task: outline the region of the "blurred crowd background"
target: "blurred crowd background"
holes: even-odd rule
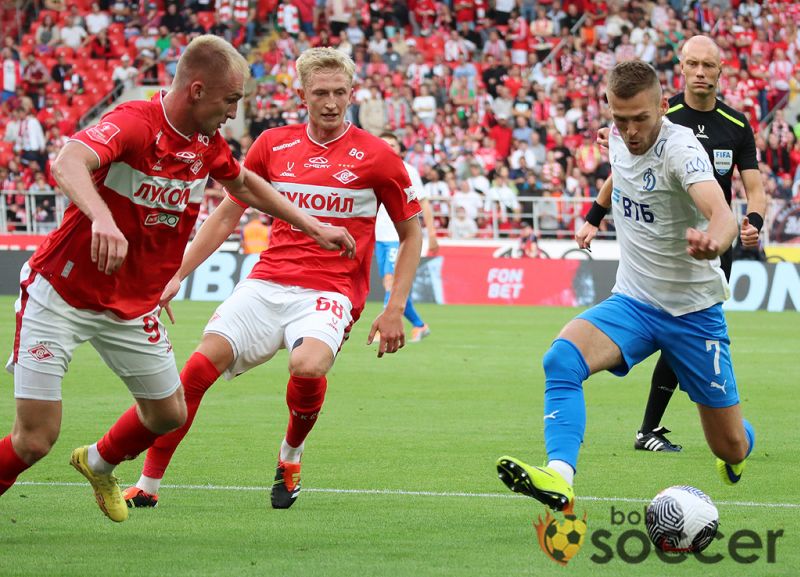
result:
[[[0,108],[0,224],[4,232],[45,233],[57,226],[66,201],[50,176],[50,163],[71,133],[91,123],[125,91],[139,85],[168,86],[183,47],[196,35],[210,32],[230,40],[250,61],[252,73],[243,107],[246,121],[241,135],[226,125],[222,132],[240,157],[264,129],[305,121],[305,111],[293,90],[299,85],[294,63],[300,52],[311,46],[334,46],[354,59],[357,76],[349,120],[372,134],[395,131],[405,147],[405,160],[419,170],[433,204],[439,236],[454,238],[571,238],[610,170],[607,154],[595,141],[597,129],[611,122],[604,99],[606,71],[618,62],[639,57],[655,66],[667,95],[683,90],[678,57],[684,40],[698,33],[710,35],[723,50],[719,98],[747,115],[755,133],[762,176],[770,200],[765,227],[766,242],[790,242],[800,235],[800,152],[800,3],[747,0],[682,1],[506,0],[200,0],[180,2],[82,1],[47,0],[22,2],[2,10],[2,92]],[[211,182],[204,203],[203,217],[212,211],[224,193]],[[738,179],[733,193],[740,205],[745,195]],[[613,222],[605,221],[603,235],[613,237]],[[249,219],[266,227],[268,220]]]

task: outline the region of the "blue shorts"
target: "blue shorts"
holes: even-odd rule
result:
[[[379,273],[382,278],[388,274],[393,274],[395,269],[395,265],[399,248],[399,241],[376,241],[375,246],[375,252],[379,270]]]
[[[703,310],[675,317],[664,311],[621,294],[615,294],[576,317],[590,322],[610,338],[622,351],[623,363],[609,370],[620,377],[626,375],[632,367],[660,349],[677,376],[680,386],[694,402],[714,408],[728,407],[737,404],[739,400],[729,349],[730,342],[722,306],[718,304]]]

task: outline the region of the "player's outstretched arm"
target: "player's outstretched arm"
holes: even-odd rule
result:
[[[747,248],[753,248],[758,246],[759,233],[763,224],[763,219],[766,213],[767,199],[763,187],[761,175],[759,169],[747,169],[740,172],[744,186],[747,199],[747,215],[743,221],[740,234],[742,245]]]
[[[159,300],[159,306],[168,313],[170,321],[174,324],[175,320],[170,303],[180,289],[181,282],[212,254],[213,254],[232,233],[238,224],[245,209],[226,196],[221,203],[202,224],[197,234],[184,255],[180,268],[166,286]]]
[[[254,172],[242,167],[239,177],[235,181],[222,182],[227,190],[239,200],[246,204],[287,222],[305,233],[315,240],[321,247],[327,250],[341,250],[343,254],[351,258],[355,258],[356,246],[355,241],[345,227],[326,226],[312,216],[305,213],[290,202],[272,186]]]
[[[687,251],[692,257],[699,260],[715,258],[727,250],[738,233],[738,227],[734,216],[727,204],[719,184],[714,180],[693,183],[689,186],[688,191],[701,213],[708,219],[709,223],[706,232],[691,228],[687,229],[686,236],[688,244]]]
[[[96,189],[91,177],[91,171],[100,167],[97,155],[86,146],[77,142],[68,142],[62,149],[52,166],[53,175],[64,194],[92,221],[91,257],[93,262],[97,264],[98,270],[111,274],[119,269],[127,254],[128,242],[117,226],[110,210]]]
[[[371,344],[374,339],[376,332],[380,331],[380,341],[378,351],[378,357],[382,357],[384,353],[394,353],[405,345],[405,338],[403,326],[403,314],[408,296],[410,292],[419,262],[422,243],[422,234],[418,219],[416,215],[406,220],[395,224],[400,241],[395,268],[395,274],[390,298],[384,310],[373,323],[368,338],[367,344]]]
[[[419,200],[422,211],[424,225],[427,233],[428,243],[428,252],[431,254],[435,254],[438,252],[439,246],[435,228],[433,212],[430,200],[426,198]]]
[[[611,207],[611,196],[613,185],[611,175],[606,180],[598,193],[598,195],[586,217],[586,221],[576,233],[575,237],[579,248],[589,250],[591,242],[595,237],[599,228],[601,222],[605,215]]]

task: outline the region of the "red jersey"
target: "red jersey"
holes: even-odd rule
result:
[[[159,92],[152,100],[124,103],[103,117],[99,123],[76,134],[70,139],[89,147],[97,156],[101,166],[91,174],[100,195],[108,206],[117,226],[128,241],[128,253],[119,270],[108,276],[91,261],[91,221],[73,203],[66,209],[62,225],[48,236],[31,258],[30,267],[45,277],[65,301],[76,308],[111,312],[123,319],[132,319],[152,310],[157,304],[166,284],[179,268],[188,239],[194,227],[209,174],[217,180],[235,180],[241,169],[219,131],[211,138],[198,134],[189,137],[178,132],[167,119]]]
[[[322,145],[316,142],[308,135],[306,123],[265,130],[257,139],[247,154],[245,166],[267,180],[291,202],[324,223],[346,227],[356,241],[357,253],[353,260],[319,247],[313,239],[280,219],[274,221],[269,245],[248,277],[288,285],[341,293],[349,298],[353,306],[353,320],[357,320],[363,308],[369,290],[370,270],[374,245],[376,215],[379,204],[384,204],[393,222],[400,222],[415,216],[421,210],[402,160],[384,141],[351,124],[340,138]]]

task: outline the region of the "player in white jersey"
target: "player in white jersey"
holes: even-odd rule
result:
[[[384,299],[384,307],[388,303],[391,293],[395,264],[399,247],[399,238],[394,225],[385,207],[380,205],[376,219],[375,228],[375,253],[380,275],[382,279],[385,292]],[[429,253],[435,253],[438,249],[438,244],[431,205],[420,176],[416,168],[404,161],[404,165],[421,208],[423,220],[427,231]],[[405,303],[404,316],[412,325],[412,332],[409,342],[418,342],[430,335],[430,328],[422,319],[414,306],[411,293]],[[394,133],[386,132],[379,136],[402,158],[402,150],[400,142]]]
[[[620,241],[620,263],[612,296],[581,314],[566,325],[543,358],[545,381],[544,432],[548,466],[534,467],[512,457],[501,457],[496,464],[500,478],[511,490],[533,497],[556,510],[571,509],[574,500],[573,481],[586,420],[582,383],[592,374],[606,369],[620,376],[659,349],[679,376],[680,386],[697,405],[707,441],[717,460],[717,469],[724,483],[738,483],[755,439],[753,428],[742,417],[730,355],[727,328],[721,304],[729,292],[717,258],[729,247],[739,228],[712,173],[710,159],[691,131],[662,119],[668,107],[654,69],[638,59],[616,65],[608,75],[607,97],[614,122],[609,146],[613,181],[612,208]]]

